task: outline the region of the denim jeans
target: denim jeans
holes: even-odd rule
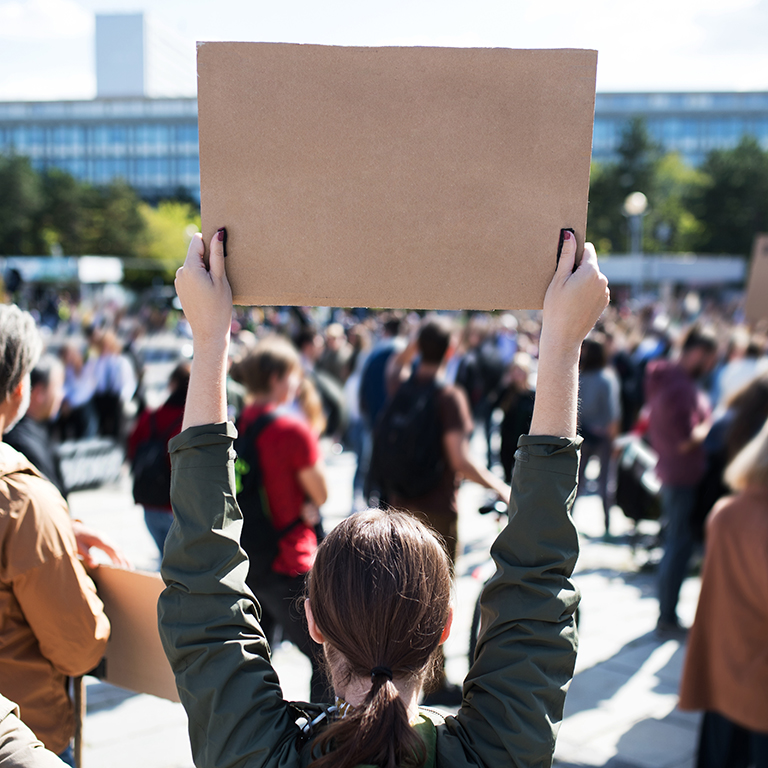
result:
[[[664,553],[658,570],[658,594],[661,621],[673,623],[678,621],[676,611],[680,590],[687,571],[693,547],[693,539],[691,519],[696,497],[696,486],[681,486],[663,485],[661,490],[662,518],[664,525]]]
[[[73,749],[71,744],[62,752],[58,756],[64,763],[72,768],[75,766]]]
[[[164,543],[173,521],[173,513],[167,510],[158,508],[144,507],[144,514],[145,523],[157,546],[162,557],[163,552]]]

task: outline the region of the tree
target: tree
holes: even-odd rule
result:
[[[192,234],[201,228],[199,209],[192,203],[167,200],[160,202],[156,208],[144,203],[140,207],[140,213],[145,223],[147,236],[142,255],[163,264],[165,268],[163,275],[167,281],[172,281],[176,271],[184,261]]]
[[[40,214],[44,204],[44,198],[39,175],[32,167],[27,158],[12,156],[8,157],[0,156],[0,254],[9,255],[39,254],[48,252],[45,243],[35,225],[35,221]]]
[[[618,151],[618,162],[603,164],[594,163],[592,167],[588,223],[588,236],[601,252],[623,252],[627,250],[628,230],[622,208],[627,195],[635,191],[643,192],[651,203],[655,199],[657,169],[660,157],[659,147],[651,140],[644,121],[638,117],[629,121],[623,132]]]
[[[710,153],[701,168],[708,177],[708,183],[688,200],[688,204],[703,223],[703,230],[697,244],[699,252],[749,255],[755,233],[768,231],[768,151],[762,150],[754,136],[745,136],[735,148],[728,150],[716,150]]]
[[[46,249],[40,253],[50,253],[58,249],[65,255],[78,255],[83,253],[83,243],[85,223],[84,198],[85,186],[69,174],[56,168],[50,168],[43,172],[40,177],[43,200],[42,208],[34,223],[40,237],[46,242]]]
[[[104,187],[84,187],[83,194],[84,219],[83,236],[81,244],[82,253],[87,254],[110,255],[126,257],[140,257],[146,248],[147,229],[146,223],[139,210],[140,199],[134,190],[123,181],[115,181]]]

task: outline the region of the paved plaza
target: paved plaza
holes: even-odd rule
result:
[[[693,763],[699,716],[678,711],[675,704],[685,648],[676,640],[657,640],[653,631],[657,615],[653,571],[647,560],[659,554],[639,547],[634,552],[628,542],[629,524],[615,508],[613,523],[616,540],[602,541],[602,515],[596,496],[578,498],[574,517],[581,533],[582,550],[575,578],[582,592],[580,616],[580,646],[576,675],[567,698],[566,715],[558,741],[556,763],[562,767],[603,766],[614,768],[689,768]],[[180,704],[129,692],[87,677],[84,768],[191,768],[193,764],[187,738],[185,714]],[[489,547],[500,523],[476,512],[486,497],[484,490],[466,483],[460,495],[462,553],[457,564],[456,613],[452,635],[446,644],[447,672],[451,680],[460,683],[467,670],[467,648],[473,608],[485,574]],[[144,525],[142,511],[132,503],[129,480],[126,476],[118,485],[71,494],[72,515],[106,533],[119,544],[137,569],[155,570],[160,566],[156,548]],[[348,514],[352,504],[351,486],[355,458],[349,454],[336,455],[328,451],[330,498],[323,510],[328,528]],[[307,698],[310,663],[288,643],[276,647],[273,658],[287,698]],[[699,585],[693,577],[684,584],[680,612],[685,624],[693,620]],[[654,524],[646,523],[648,534],[654,533]]]

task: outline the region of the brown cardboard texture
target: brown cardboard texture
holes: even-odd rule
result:
[[[102,564],[93,575],[111,625],[111,632],[105,655],[105,681],[124,688],[141,693],[147,693],[173,701],[179,701],[173,673],[163,650],[159,636],[157,614],[157,602],[164,585],[159,573],[131,571]]]
[[[768,319],[768,234],[762,233],[756,235],[753,245],[750,274],[747,291],[745,312],[747,321],[754,324],[762,320]]]
[[[597,59],[596,51],[421,48],[366,48],[254,43],[198,43],[198,74],[202,220],[206,244],[218,227],[227,227],[227,270],[236,303],[460,309],[539,308],[554,271],[560,228],[574,227],[580,248],[585,236]]]

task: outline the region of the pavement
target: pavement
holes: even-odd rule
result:
[[[573,515],[581,536],[582,549],[575,577],[583,596],[580,611],[580,645],[575,677],[567,697],[565,713],[554,759],[561,768],[593,767],[618,768],[692,768],[700,715],[677,711],[677,693],[684,655],[684,644],[677,640],[659,640],[654,633],[657,611],[653,565],[660,552],[641,546],[632,546],[632,526],[617,508],[612,509],[612,541],[603,541],[602,510],[596,496],[578,497]],[[193,768],[187,735],[185,714],[180,704],[117,688],[90,677],[86,678],[87,706],[83,768]],[[483,489],[466,483],[459,494],[461,554],[457,562],[456,613],[452,634],[445,646],[448,679],[460,684],[468,669],[467,652],[472,611],[487,571],[489,547],[501,523],[476,512],[487,497]],[[71,514],[112,537],[138,569],[158,570],[158,552],[144,524],[142,510],[133,504],[127,474],[117,484],[70,494]],[[352,507],[351,483],[355,465],[352,454],[334,454],[328,446],[329,500],[323,509],[327,528],[347,515]],[[273,659],[287,699],[307,699],[310,663],[288,642],[274,648]],[[699,591],[699,578],[691,577],[684,584],[679,609],[684,624],[692,623]],[[645,522],[640,529],[642,543],[647,543],[659,529],[657,523]],[[479,437],[472,447],[479,453],[483,444]]]

